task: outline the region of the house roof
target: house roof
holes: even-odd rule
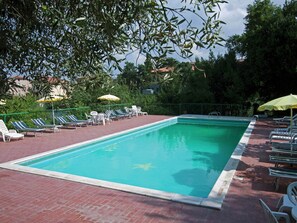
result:
[[[155,73],[164,73],[173,72],[175,68],[173,67],[162,67],[164,68],[154,69],[150,72]]]

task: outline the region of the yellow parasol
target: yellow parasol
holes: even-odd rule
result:
[[[293,119],[292,121],[293,114],[293,109],[296,108],[297,108],[297,95],[289,94],[291,95],[284,96],[270,101],[262,105],[258,108],[259,111],[270,110],[268,111],[275,110],[285,110],[290,109],[290,127],[292,128]]]
[[[52,109],[52,115],[53,123],[55,126],[55,120],[54,109],[53,102],[60,101],[64,99],[65,98],[57,95],[51,95],[49,96],[48,96],[41,98],[38,100],[36,101],[39,103],[51,103]]]
[[[105,100],[108,101],[108,105],[110,102],[111,101],[118,101],[121,99],[119,97],[109,94],[105,95],[104,95],[97,98],[97,99],[101,100]],[[110,109],[110,105],[109,104],[109,109]]]

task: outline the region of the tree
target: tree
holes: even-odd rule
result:
[[[141,81],[139,77],[137,67],[135,67],[133,63],[127,62],[126,61],[125,66],[122,72],[117,78],[119,83],[122,84],[126,85],[128,86],[130,90],[135,91],[135,90],[139,90]]]
[[[297,11],[297,1],[287,1],[283,8],[274,5],[268,0],[261,1],[257,0],[253,5],[249,5],[247,12],[245,32],[240,39],[237,49],[241,50],[241,54],[245,55],[245,68],[244,75],[249,78],[252,82],[250,90],[254,96],[258,91],[261,98],[265,100],[285,95],[296,91],[297,73],[296,67],[297,67],[297,44],[297,23],[296,19]]]
[[[153,59],[166,57],[167,53],[179,52],[181,56],[187,57],[192,55],[191,49],[196,46],[201,47],[209,47],[222,41],[219,34],[222,22],[218,18],[219,13],[215,9],[221,4],[227,2],[223,0],[211,1],[191,1],[183,0],[178,4],[171,4],[164,0],[148,0],[124,1],[120,0],[100,1],[91,0],[87,1],[75,0],[34,0],[18,1],[4,0],[0,2],[1,15],[0,20],[0,39],[1,43],[0,52],[1,73],[11,74],[15,73],[24,75],[32,79],[37,75],[75,78],[86,75],[87,72],[94,72],[101,68],[102,64],[119,67],[120,60],[117,56],[139,48],[140,54],[148,54]],[[190,13],[193,18],[201,21],[201,27],[194,27],[191,21],[187,20],[184,13]]]
[[[78,78],[74,81],[70,81],[71,96],[68,101],[70,106],[74,107],[79,106],[88,106],[95,107],[98,103],[98,97],[104,94],[106,94],[106,92],[111,90],[114,86],[114,82],[112,78],[105,72],[102,69],[94,73],[88,73],[82,78]]]

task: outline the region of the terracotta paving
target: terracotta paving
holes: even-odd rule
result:
[[[267,162],[269,146],[266,141],[272,126],[269,121],[257,121],[256,125],[236,174],[237,178],[233,180],[221,210],[217,210],[178,203],[94,186],[14,171],[4,169],[0,169],[0,223],[47,222],[61,223],[84,222],[135,222],[139,223],[146,222],[213,222],[244,222],[264,222],[263,214],[258,202],[260,197],[274,210],[278,199],[286,189],[287,184],[291,181],[281,180],[280,190],[275,193],[273,185],[273,178],[268,176],[267,167],[273,165]],[[75,130],[63,130],[58,133],[45,133],[40,136],[32,137],[28,136],[23,140],[8,143],[0,142],[0,163],[50,150],[75,143],[95,138],[112,133],[169,118],[165,116],[154,116],[150,115],[125,120],[117,121],[105,126],[92,126],[79,128]]]

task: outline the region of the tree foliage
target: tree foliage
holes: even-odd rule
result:
[[[282,8],[274,5],[268,0],[261,1],[257,0],[253,5],[249,5],[247,12],[245,33],[240,36],[234,37],[229,43],[231,49],[244,56],[245,60],[245,69],[243,75],[250,78],[249,83],[251,95],[259,94],[261,98],[265,100],[296,92],[297,70],[297,31],[297,22],[296,18],[297,14],[297,1],[287,1]]]
[[[114,0],[106,1],[84,0],[29,0],[23,1],[1,0],[0,5],[0,39],[1,43],[0,54],[0,67],[1,73],[12,74],[12,73],[21,74],[33,79],[34,76],[52,76],[74,78],[83,76],[88,72],[94,72],[101,68],[103,64],[107,63],[111,66],[118,66],[120,60],[116,55],[121,55],[136,49],[142,54],[148,54],[153,58],[166,57],[167,53],[179,52],[181,56],[187,57],[192,55],[191,50],[193,46],[204,47],[209,47],[221,41],[219,33],[222,22],[218,17],[217,7],[225,0],[207,1],[198,1],[182,0],[178,3],[169,3],[165,0],[153,0],[145,1],[141,0],[131,1]],[[195,27],[192,23],[192,19],[201,20],[201,27]],[[191,18],[186,18],[185,13],[191,14]]]

